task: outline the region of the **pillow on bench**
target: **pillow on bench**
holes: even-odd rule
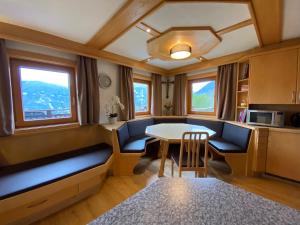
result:
[[[222,136],[218,138],[209,140],[209,144],[215,149],[220,152],[227,153],[243,153],[247,152],[248,144],[251,132],[251,129],[246,128],[227,123],[224,123],[223,132],[222,131]]]
[[[112,147],[106,144],[102,143],[100,144],[61,154],[24,163],[16,165],[9,166],[1,169],[0,174],[0,199],[3,199],[46,185],[65,178],[104,164],[105,164],[112,154]]]

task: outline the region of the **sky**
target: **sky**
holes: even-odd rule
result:
[[[192,87],[192,91],[193,93],[197,92],[209,83],[212,81],[204,81],[206,82],[201,82],[193,83]]]
[[[27,68],[22,67],[21,70],[21,81],[36,81],[48,83],[57,85],[65,87],[69,87],[69,75],[68,73],[60,72],[54,72],[50,71],[42,70]]]

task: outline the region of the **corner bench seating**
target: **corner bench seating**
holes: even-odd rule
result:
[[[40,210],[40,216],[44,216],[57,210],[63,201],[67,206],[69,201],[73,203],[87,196],[90,191],[97,186],[99,186],[104,178],[106,173],[112,162],[112,156],[113,152],[111,146],[103,143],[83,148],[69,152],[45,158],[6,167],[0,169],[0,215],[1,219],[4,224],[14,224],[16,219],[20,224],[25,224],[33,222],[39,215],[31,219],[31,214],[37,214]],[[57,205],[51,211],[47,208]]]
[[[246,175],[247,165],[247,152],[251,133],[251,129],[235,125],[222,121],[191,118],[166,118],[156,117],[148,119],[140,119],[129,121],[122,125],[119,129],[115,130],[114,149],[116,153],[116,166],[114,171],[116,175],[132,175],[134,168],[138,162],[139,158],[145,153],[147,145],[153,141],[157,141],[156,139],[146,136],[145,131],[146,127],[150,125],[162,123],[184,123],[205,126],[215,131],[216,135],[209,140],[209,148],[210,152],[223,156],[231,168],[233,174],[240,175]],[[170,146],[170,151],[176,150],[176,146]]]

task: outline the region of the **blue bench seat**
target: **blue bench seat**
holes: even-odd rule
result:
[[[221,153],[246,153],[248,148],[249,139],[251,134],[251,129],[234,125],[229,123],[224,123],[224,127],[223,128],[221,137],[217,137],[213,139],[209,140],[209,145],[215,149],[217,151]]]
[[[154,139],[155,138],[149,137],[145,135],[145,136],[140,137],[142,136],[133,137],[129,138],[125,143],[125,144],[122,148],[122,152],[125,153],[140,153],[145,151],[145,149],[147,142]]]
[[[29,191],[34,189],[57,181],[71,176],[95,167],[105,164],[112,154],[112,150],[111,146],[103,143],[100,144],[65,153],[33,161],[6,167],[0,169],[0,200],[22,193]]]

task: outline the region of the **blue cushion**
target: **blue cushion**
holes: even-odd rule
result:
[[[226,141],[241,147],[246,153],[248,146],[248,144],[251,132],[251,129],[246,128],[234,125],[229,123],[225,123],[223,129],[222,135],[222,139],[223,139]]]
[[[209,140],[209,145],[210,145],[215,149],[220,152],[227,153],[238,153],[247,152],[239,146],[231,143],[221,138],[215,138],[217,139],[213,139]]]
[[[95,167],[104,164],[112,154],[112,147],[103,143],[97,145],[88,147],[78,150],[57,155],[20,164],[2,168],[0,172],[0,200],[9,197],[46,185]]]
[[[127,141],[123,147],[121,148],[121,152],[126,153],[137,153],[144,152],[145,150],[146,145],[147,141],[154,139],[145,135],[146,136],[140,136],[132,137],[128,140]]]
[[[199,119],[187,118],[187,123],[195,125],[204,126],[216,132],[216,135],[213,137],[221,137],[223,128],[224,122],[220,121],[214,121]]]
[[[131,121],[127,122],[128,129],[130,137],[141,136],[141,135],[145,135],[145,131],[147,126],[153,125],[153,120],[152,118],[150,119],[144,119]]]
[[[186,123],[186,118],[154,118],[154,124],[167,123]]]
[[[129,138],[130,137],[129,134],[127,123],[125,123],[125,124],[121,126],[121,127],[117,129],[118,139],[120,147],[121,149]]]

